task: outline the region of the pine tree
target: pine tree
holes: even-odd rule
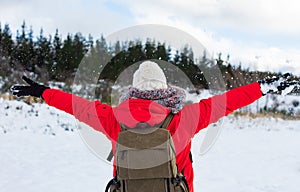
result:
[[[169,57],[168,52],[165,45],[166,44],[162,44],[158,43],[157,48],[155,54],[156,58],[152,58],[155,59],[157,59],[165,61],[169,61]]]
[[[28,65],[32,72],[35,72],[35,66],[36,64],[34,60],[34,56],[36,55],[35,52],[34,46],[33,35],[33,31],[31,26],[28,34],[27,51],[27,55],[28,53],[26,60],[27,58]]]
[[[44,77],[44,81],[49,80],[51,72],[51,68],[53,63],[53,58],[51,50],[51,37],[50,35],[49,40],[45,37],[43,35],[43,29],[41,29],[40,32],[40,34],[35,43],[35,53],[36,53],[34,57],[35,59],[36,69],[36,73],[38,73],[40,77]]]
[[[53,62],[52,64],[50,74],[51,72],[51,79],[56,79],[58,74],[59,74],[59,71],[57,67],[58,65],[62,60],[62,41],[58,32],[58,29],[56,29],[56,32],[53,39],[52,46],[52,50],[51,55],[53,55]]]
[[[155,46],[155,42],[153,40],[152,42],[149,40],[148,39],[145,45],[145,49],[144,50],[146,59],[156,59],[158,58],[157,54],[157,50]]]
[[[17,32],[17,38],[16,36],[17,43],[16,47],[14,51],[14,60],[18,63],[22,65],[25,69],[29,71],[34,72],[34,64],[31,59],[34,53],[33,52],[34,48],[33,47],[33,40],[32,33],[33,35],[32,29],[30,30],[28,36],[26,33],[26,25],[25,20],[21,26],[22,30],[20,35],[18,31]]]
[[[4,29],[1,28],[0,45],[0,49],[2,56],[6,57],[10,59],[11,56],[13,51],[14,45],[14,41],[12,39],[12,35],[8,24],[7,23],[4,27]],[[1,27],[1,23],[0,25]]]
[[[71,63],[70,70],[74,70],[73,71],[78,68],[79,65],[85,54],[87,53],[89,45],[89,42],[86,42],[85,38],[83,37],[81,33],[76,33],[72,42],[72,48],[73,62]]]

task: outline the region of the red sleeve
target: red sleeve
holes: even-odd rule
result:
[[[198,133],[201,129],[206,128],[209,124],[214,123],[223,117],[242,107],[246,106],[252,103],[258,99],[262,96],[262,92],[261,92],[259,83],[255,82],[255,83],[250,84],[236,88],[226,92],[223,94],[214,96],[210,98],[201,100],[199,103],[192,104],[185,106],[182,112],[182,117],[187,119],[188,122],[192,123],[193,130],[192,135]]]
[[[102,132],[107,136],[111,136],[111,130],[113,126],[111,126],[115,121],[114,116],[112,112],[112,108],[108,105],[102,103],[98,101],[93,102],[82,98],[75,95],[71,94],[55,89],[48,89],[44,91],[42,96],[47,104],[72,115],[77,119],[82,122],[87,124],[96,130]]]

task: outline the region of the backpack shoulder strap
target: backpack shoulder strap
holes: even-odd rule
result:
[[[160,127],[161,128],[167,129],[174,116],[174,114],[173,113],[169,113],[163,122]]]

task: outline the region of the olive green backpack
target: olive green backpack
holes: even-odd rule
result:
[[[111,180],[108,184],[105,191],[108,192],[188,192],[188,187],[184,176],[177,171],[176,158],[176,154],[172,138],[167,128],[173,117],[171,113],[166,118],[162,124],[154,127],[148,127],[146,123],[140,123],[137,127],[129,129],[122,125],[122,130],[119,134],[116,149],[116,177]]]

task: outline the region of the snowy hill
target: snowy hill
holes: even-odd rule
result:
[[[111,177],[112,169],[110,165],[94,155],[85,144],[76,128],[76,121],[70,115],[43,104],[28,105],[18,101],[9,101],[0,99],[0,164],[1,168],[0,177],[0,192],[7,192],[61,192],[80,192],[84,191],[93,192],[103,191],[107,182]],[[256,118],[228,116],[224,119],[221,133],[213,147],[204,155],[200,154],[199,149],[207,130],[201,131],[193,140],[193,155],[195,171],[195,191],[217,192],[226,191],[236,192],[240,191],[251,192],[279,192],[286,191],[293,192],[299,190],[300,166],[300,155],[299,151],[300,141],[300,121],[292,121],[270,118]]]

